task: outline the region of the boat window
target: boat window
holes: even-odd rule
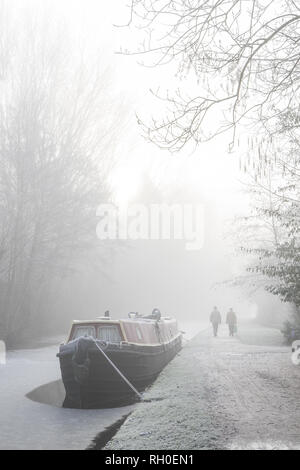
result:
[[[104,327],[99,327],[98,330],[97,339],[108,342],[114,343],[118,343],[122,341],[122,339],[120,335],[119,330],[117,326],[102,326]]]
[[[76,339],[80,337],[89,336],[95,338],[95,327],[93,326],[79,326],[81,327],[76,327],[75,331],[73,335],[73,339]]]

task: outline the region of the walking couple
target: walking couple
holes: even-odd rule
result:
[[[236,331],[237,327],[237,317],[235,313],[231,307],[227,314],[226,319],[226,324],[228,325],[229,331],[229,336],[233,336]],[[216,306],[215,306],[210,316],[210,322],[212,323],[214,336],[216,337],[218,332],[218,328],[222,321],[221,315],[219,311]]]

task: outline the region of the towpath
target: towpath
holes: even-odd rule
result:
[[[293,366],[289,347],[282,346],[282,337],[278,330],[257,327],[250,324],[240,327],[239,338],[229,338],[226,327],[221,328],[219,338],[212,338],[209,328],[187,343],[181,352],[166,368],[155,383],[147,392],[145,397],[153,401],[139,404],[114,437],[107,445],[105,449],[186,449],[300,449],[300,367]]]

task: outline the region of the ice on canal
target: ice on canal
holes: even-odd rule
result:
[[[0,399],[1,403],[0,450],[19,449],[35,450],[84,449],[89,447],[96,436],[110,426],[132,411],[133,405],[119,408],[95,410],[78,410],[61,408],[63,392],[63,386],[60,380],[60,374],[59,363],[56,357],[58,350],[58,345],[38,349],[13,351],[6,354],[6,364],[0,364]]]

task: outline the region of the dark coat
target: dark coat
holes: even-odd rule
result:
[[[217,310],[213,310],[210,316],[210,322],[214,324],[214,323],[217,324],[221,323],[222,319],[221,318],[220,312]]]

